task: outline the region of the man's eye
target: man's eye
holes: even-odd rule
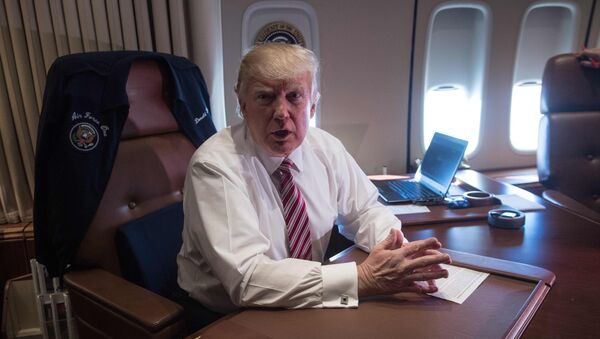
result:
[[[298,92],[292,92],[288,94],[287,97],[290,102],[296,102],[300,101],[303,97],[302,93]]]
[[[272,96],[271,95],[262,93],[263,94],[257,94],[256,97],[257,101],[262,102],[260,103],[265,103],[271,101]]]

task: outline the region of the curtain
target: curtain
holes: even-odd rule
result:
[[[214,116],[222,116],[222,49],[220,0],[0,0],[0,216],[0,224],[5,223],[31,222],[33,214],[34,162],[37,128],[44,90],[46,74],[55,59],[63,55],[82,52],[126,50],[142,50],[169,53],[185,57],[197,63],[206,75],[205,69],[209,70],[210,75],[206,80],[209,88],[218,99],[212,105]],[[210,36],[199,30],[210,31]],[[195,47],[191,40],[197,41]]]

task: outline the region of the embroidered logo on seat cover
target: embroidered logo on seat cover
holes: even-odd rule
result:
[[[204,113],[199,117],[194,118],[194,123],[197,124],[201,122],[205,117],[206,119],[207,113],[207,111],[204,111],[206,112],[202,112]]]
[[[94,149],[98,145],[99,141],[99,137],[97,129],[91,124],[86,122],[81,122],[76,124],[71,128],[70,135],[70,140],[72,145],[77,149],[83,151],[89,151]]]
[[[102,140],[102,139],[107,137],[110,129],[107,125],[103,125],[93,112],[73,112],[71,116],[71,121],[73,124],[70,130],[68,137],[71,144],[76,150],[87,152],[95,149]]]

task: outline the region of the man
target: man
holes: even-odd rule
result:
[[[205,142],[192,157],[185,184],[183,245],[178,257],[179,272],[178,283],[190,296],[212,311],[227,313],[242,307],[282,307],[287,308],[358,307],[358,298],[409,291],[423,293],[437,291],[433,280],[448,276],[438,264],[451,262],[449,256],[438,251],[441,245],[435,238],[406,243],[400,230],[400,221],[379,203],[376,189],[337,139],[322,130],[308,127],[319,97],[317,86],[318,61],[312,52],[297,45],[270,43],[253,48],[242,60],[235,89],[244,121],[238,125],[224,129]],[[360,265],[349,263],[321,266],[332,228],[337,219],[344,225],[342,232],[371,255]]]

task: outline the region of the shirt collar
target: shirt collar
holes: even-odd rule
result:
[[[255,148],[257,156],[269,174],[272,175],[279,167],[285,158],[283,157],[276,157],[272,156],[265,151],[261,146],[255,143],[248,128],[247,124],[245,124],[245,139]],[[300,172],[303,170],[303,156],[302,149],[304,141],[300,146],[293,151],[287,158],[291,160],[295,165],[294,169]]]

